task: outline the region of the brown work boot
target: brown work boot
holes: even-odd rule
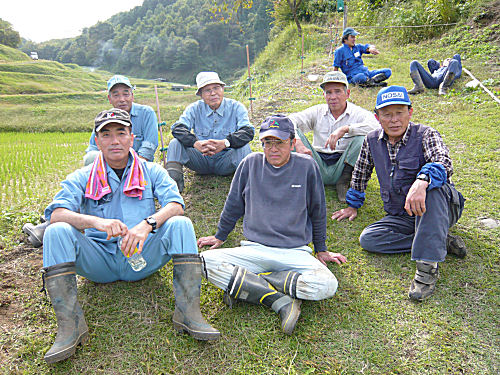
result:
[[[346,195],[350,185],[353,169],[353,167],[348,164],[345,164],[343,171],[339,179],[336,184],[336,189],[338,198],[341,203],[345,203],[346,201]]]
[[[463,258],[467,255],[467,251],[465,243],[461,237],[449,234],[447,235],[446,244],[447,252],[448,254],[452,254],[458,257],[459,258]]]
[[[409,291],[409,298],[418,301],[422,301],[428,298],[433,294],[435,290],[435,286],[439,275],[437,262],[434,263],[430,262],[416,261],[416,272],[414,278],[411,283]]]

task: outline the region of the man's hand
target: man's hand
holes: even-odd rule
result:
[[[331,218],[334,220],[340,221],[346,218],[350,219],[349,220],[349,221],[353,221],[357,216],[357,209],[349,206],[349,207],[334,212]]]
[[[429,184],[428,182],[421,180],[415,180],[410,189],[406,197],[405,205],[404,207],[407,213],[411,216],[415,215],[418,216],[422,216],[426,211],[425,203],[426,195],[426,190]]]
[[[220,140],[213,139],[209,139],[207,142],[214,147],[213,154],[211,155],[214,155],[226,149],[225,143],[224,139]]]
[[[296,141],[295,148],[297,153],[304,154],[312,156],[312,151],[305,146],[301,140],[297,138]]]
[[[335,253],[327,251],[323,252],[318,252],[317,254],[317,258],[322,264],[326,266],[326,262],[334,262],[340,265],[341,264],[346,262],[347,261],[346,257],[339,253]]]
[[[133,253],[135,248],[138,247],[138,253],[142,252],[144,244],[149,234],[152,230],[152,227],[144,219],[141,222],[129,230],[127,234],[123,237],[122,242],[121,249],[125,256],[131,256]]]
[[[374,46],[370,46],[367,51],[372,54],[375,55],[379,54],[379,53],[378,49]]]
[[[215,146],[210,143],[210,140],[204,140],[202,141],[196,141],[193,146],[193,147],[199,151],[205,156],[211,156],[215,154]]]
[[[128,229],[124,223],[117,219],[108,219],[97,217],[95,217],[95,221],[94,225],[95,229],[100,230],[98,231],[106,232],[107,236],[107,240],[111,239],[112,237],[123,236],[127,235]]]
[[[324,147],[327,148],[329,147],[331,150],[335,150],[337,142],[341,138],[347,133],[348,133],[349,129],[348,124],[337,129],[331,134],[330,135]]]
[[[206,237],[202,237],[198,239],[197,243],[199,248],[201,248],[205,246],[211,246],[210,249],[215,249],[221,246],[221,245],[225,242],[218,239],[214,236],[208,236]]]

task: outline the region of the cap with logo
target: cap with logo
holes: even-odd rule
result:
[[[320,86],[323,90],[326,83],[335,82],[344,84],[348,89],[348,81],[346,75],[340,71],[332,71],[330,72],[329,72],[324,75],[322,83],[321,82]]]
[[[291,134],[295,134],[294,126],[291,120],[284,115],[278,114],[266,118],[261,125],[259,136],[260,141],[261,140],[266,137],[271,136],[277,137],[283,140],[289,139]]]
[[[107,89],[109,93],[113,87],[118,84],[123,84],[133,89],[133,87],[130,82],[128,78],[122,75],[113,75],[107,82]]]
[[[375,108],[378,109],[391,105],[398,104],[406,105],[410,106],[411,104],[406,88],[401,86],[397,86],[389,86],[384,88],[379,91],[377,95],[376,104]]]
[[[95,123],[95,132],[98,132],[105,126],[112,123],[120,124],[126,126],[132,126],[129,113],[123,110],[116,108],[111,109],[102,111],[96,117],[94,121]]]
[[[217,73],[215,72],[199,72],[196,78],[197,88],[196,96],[197,95],[201,95],[201,89],[206,86],[210,84],[217,83],[225,87],[225,83],[221,81]]]
[[[345,28],[342,35],[344,37],[348,35],[352,35],[355,36],[360,34],[352,28],[350,27],[347,28]]]

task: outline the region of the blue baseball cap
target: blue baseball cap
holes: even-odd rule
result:
[[[278,114],[279,115],[268,116],[263,122],[260,129],[259,138],[261,140],[266,137],[271,136],[277,137],[283,140],[289,139],[291,135],[295,133],[294,125],[290,119],[284,115]]]
[[[349,27],[347,28],[345,28],[343,32],[342,37],[344,37],[348,35],[352,35],[355,36],[360,34],[353,29],[354,28]]]
[[[133,87],[130,82],[128,78],[122,75],[113,75],[107,82],[107,88],[108,92],[117,84],[123,84],[133,89]]]
[[[394,86],[389,86],[384,88],[379,91],[377,95],[376,104],[375,108],[379,109],[386,106],[397,104],[399,104],[411,106],[411,102],[409,98],[408,93],[405,87],[392,85]]]

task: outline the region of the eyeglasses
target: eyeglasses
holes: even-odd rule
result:
[[[222,86],[219,85],[214,87],[209,89],[210,88],[202,89],[202,93],[207,94],[211,94],[212,92],[216,93],[222,90]]]
[[[273,146],[276,146],[278,148],[282,148],[288,146],[290,140],[288,139],[285,140],[266,140],[262,141],[262,146],[263,148],[268,150],[272,149]]]

